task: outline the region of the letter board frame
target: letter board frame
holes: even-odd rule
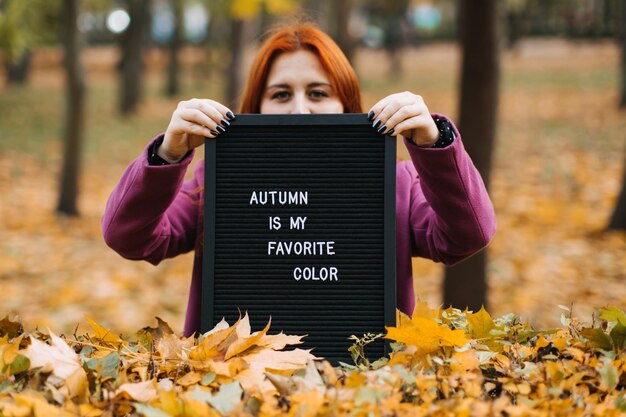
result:
[[[314,348],[312,353],[331,361],[352,363],[347,349],[353,342],[347,339],[351,335],[362,336],[366,333],[384,333],[384,326],[394,326],[396,319],[396,252],[395,244],[396,142],[394,137],[379,135],[364,114],[282,115],[239,114],[226,131],[215,139],[205,139],[204,237],[200,316],[200,331],[207,332],[224,317],[231,324],[242,314],[249,313],[253,331],[262,329],[271,315],[273,331],[307,336],[300,348]],[[367,346],[366,353],[371,360],[385,355],[388,344],[380,340]],[[292,230],[292,218],[305,217],[302,230]],[[283,230],[271,230],[271,217],[280,217],[278,222]],[[316,256],[311,245],[319,252]]]

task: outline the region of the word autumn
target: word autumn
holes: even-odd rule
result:
[[[280,256],[331,256],[335,255],[334,241],[286,240],[268,240],[267,245],[267,256],[273,257]],[[262,205],[276,206],[281,205],[296,205],[305,206],[309,204],[308,191],[252,191],[249,201],[249,206]],[[338,281],[338,268],[334,266],[296,266],[293,270],[292,278],[297,281]],[[307,217],[290,217],[289,226],[290,230],[304,230]],[[280,230],[282,226],[280,216],[269,216],[269,230],[274,231]]]
[[[249,205],[264,205],[268,204],[273,205],[279,204],[280,205],[308,205],[308,191],[253,191],[251,195]]]

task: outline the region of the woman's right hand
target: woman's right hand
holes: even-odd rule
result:
[[[214,138],[225,131],[235,117],[231,110],[217,101],[206,99],[194,99],[180,102],[173,114],[164,136],[163,143],[159,146],[157,153],[160,157],[171,163],[175,163],[179,161],[191,150],[203,144],[205,137]]]

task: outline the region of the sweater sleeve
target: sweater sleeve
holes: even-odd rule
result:
[[[404,169],[411,168],[405,175],[410,181],[409,221],[411,230],[411,247],[412,255],[427,258],[450,265],[454,264],[472,255],[487,246],[495,234],[496,223],[494,210],[481,177],[463,146],[460,134],[454,125],[450,122],[456,139],[448,146],[443,148],[421,148],[406,140],[405,144],[411,157],[412,166],[405,165]]]
[[[102,229],[105,242],[122,256],[129,259],[146,260],[156,265],[162,260],[192,250],[194,246],[197,232],[198,218],[202,193],[196,175],[192,180],[184,181],[185,174],[194,154],[187,155],[180,163],[161,166],[148,165],[148,152],[154,139],[139,157],[132,162],[109,197],[102,221]]]

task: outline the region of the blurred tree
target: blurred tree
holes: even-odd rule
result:
[[[80,33],[77,26],[77,22],[79,14],[79,0],[63,0],[62,5],[63,33],[62,40],[65,52],[64,63],[67,81],[67,101],[65,119],[63,165],[61,173],[60,188],[57,212],[67,215],[74,216],[78,215],[77,205],[78,187],[80,168],[80,156],[83,139],[85,105],[84,107],[85,85],[83,69],[80,63]]]
[[[499,0],[474,0],[470,2],[459,0],[459,29],[462,52],[462,65],[461,69],[459,126],[463,135],[464,144],[488,188],[492,161],[492,152],[495,140],[499,90],[500,61],[499,56]],[[467,306],[470,310],[478,311],[482,305],[486,305],[486,250],[479,253],[455,266],[446,268],[444,283],[444,304],[463,309]]]
[[[26,81],[30,64],[31,50],[39,46],[52,43],[57,40],[58,26],[58,12],[60,4],[58,0],[49,1],[43,0],[32,0],[27,2],[22,0],[5,0],[0,2],[0,50],[4,58],[3,66],[6,72],[6,84],[22,84]]]
[[[523,27],[527,5],[527,0],[508,0],[505,2],[506,12],[505,11],[506,19],[506,30],[507,48],[511,49],[515,47],[522,35]]]
[[[230,63],[227,70],[227,86],[226,97],[229,108],[235,108],[242,90],[243,83],[242,72],[242,64],[245,45],[246,45],[244,33],[246,21],[234,16],[232,16],[230,28],[231,30],[229,42],[230,58]]]
[[[626,230],[626,161],[625,161],[621,192],[618,197],[617,201],[608,226],[609,230]],[[620,107],[625,109],[626,105],[626,4],[622,3],[621,17],[622,21],[620,37],[621,51],[621,92]]]
[[[179,75],[180,71],[179,56],[179,52],[183,42],[184,24],[183,16],[184,0],[170,0],[170,7],[171,7],[174,19],[174,29],[169,44],[169,59],[167,77],[166,96],[173,97],[179,93]]]
[[[405,45],[407,27],[406,22],[407,13],[410,0],[368,0],[368,7],[371,17],[372,22],[380,27],[384,30],[384,38],[383,45],[390,58],[392,76],[398,76],[402,71],[400,49]]]
[[[626,107],[626,2],[623,2],[620,4],[621,8],[620,18],[621,24],[617,26],[619,26],[619,42],[621,50],[622,60],[622,77],[622,90],[620,93],[620,100],[619,105],[622,109]]]
[[[616,202],[616,204],[609,223],[608,228],[610,230],[626,230],[626,160],[625,160],[621,191]]]
[[[120,36],[120,44],[122,51],[122,55],[119,67],[121,78],[119,107],[121,114],[127,115],[135,111],[141,99],[143,91],[143,84],[142,79],[144,66],[143,59],[145,48],[149,40],[150,12],[150,0],[125,0],[130,18],[130,23],[127,28]]]
[[[354,1],[352,0],[336,0],[331,3],[333,9],[330,15],[334,17],[334,27],[331,33],[332,33],[334,38],[350,62],[353,57],[356,46],[356,41],[352,37],[349,30],[350,16]]]

